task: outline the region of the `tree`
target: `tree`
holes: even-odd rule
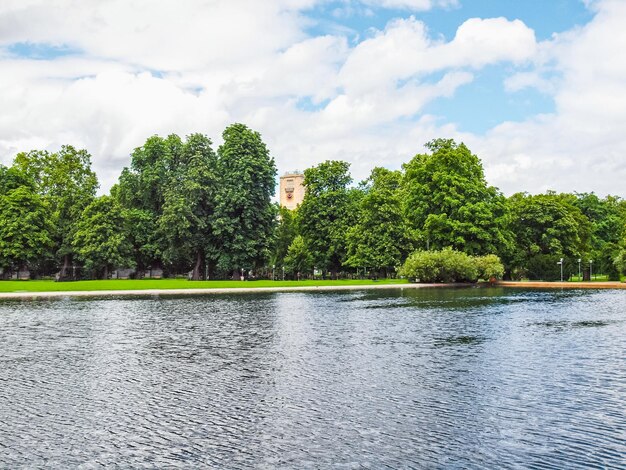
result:
[[[382,168],[374,168],[370,176],[362,185],[364,196],[359,200],[356,224],[347,230],[347,253],[348,257],[345,264],[354,267],[368,267],[379,270],[384,268],[386,277],[388,270],[400,266],[411,249],[412,241],[403,216],[400,189],[402,174],[398,171],[393,171]]]
[[[287,256],[286,254],[284,265],[287,271],[295,275],[299,278],[302,273],[311,271],[313,259],[307,248],[303,236],[297,235],[289,246]]]
[[[295,212],[283,207],[278,208],[279,220],[277,226],[276,225],[274,252],[271,261],[274,266],[284,266],[285,258],[287,255],[288,250],[296,235],[295,216]]]
[[[4,195],[13,190],[23,186],[30,188],[33,191],[35,191],[35,183],[33,179],[23,171],[15,167],[7,167],[0,164],[0,195]]]
[[[276,219],[276,209],[270,200],[275,192],[275,179],[277,172],[274,160],[262,140],[261,135],[242,124],[232,124],[223,133],[224,143],[218,148],[218,170],[219,186],[216,197],[215,215],[211,223],[214,234],[219,240],[217,259],[220,269],[233,272],[235,278],[239,269],[260,267],[269,258]]]
[[[533,278],[554,279],[560,278],[560,270],[555,263],[565,257],[570,264],[573,259],[586,257],[589,250],[590,222],[578,208],[572,204],[570,196],[550,193],[531,196],[523,193],[514,194],[509,200],[512,215],[510,227],[515,237],[515,248],[507,260],[508,269],[525,269]]]
[[[133,231],[132,241],[135,255],[135,262],[140,269],[145,269],[151,267],[159,267],[163,265],[163,255],[167,249],[169,242],[158,229],[159,220],[163,213],[167,191],[170,186],[170,181],[182,158],[184,144],[179,136],[173,134],[165,138],[158,136],[153,136],[147,139],[143,146],[136,148],[131,155],[131,163],[129,167],[123,169],[117,185],[112,193],[123,208],[129,211],[129,216],[141,222]]]
[[[34,190],[34,184],[19,186],[0,194],[0,265],[7,267],[25,268],[31,264],[39,262],[50,256],[53,243],[51,236],[52,227],[48,215],[49,209],[44,201]],[[16,172],[12,172],[14,176],[18,176]],[[23,180],[29,180],[26,176]]]
[[[73,254],[72,242],[76,228],[76,224],[83,210],[94,199],[98,184],[96,175],[91,168],[91,155],[85,150],[78,150],[71,146],[65,144],[58,152],[34,151],[19,154],[15,157],[14,166],[29,176],[35,183],[35,188],[38,194],[45,200],[50,212],[49,218],[54,226],[53,236],[55,253],[58,260],[63,260],[60,272],[61,278],[66,278]]]
[[[439,249],[449,247],[474,255],[505,252],[510,248],[511,234],[507,229],[509,217],[504,196],[494,187],[487,185],[481,162],[463,143],[459,144],[447,139],[437,139],[425,144],[432,154],[418,154],[408,163],[404,165],[404,211],[418,243],[425,248]]]
[[[589,256],[601,272],[608,275],[610,280],[619,280],[620,272],[614,262],[620,251],[622,238],[625,233],[626,223],[623,201],[619,198],[611,196],[601,199],[593,193],[577,193],[573,195],[567,195],[568,202],[579,208],[582,213],[590,222]]]
[[[217,186],[217,158],[211,146],[211,139],[198,133],[189,136],[183,146],[178,164],[170,177],[164,197],[163,212],[159,220],[159,228],[168,244],[163,256],[170,262],[186,262],[193,258],[192,280],[201,279],[201,268],[207,255],[215,259],[217,241],[213,235],[210,223],[214,214],[215,198]]]
[[[129,243],[125,229],[126,224],[123,218],[123,211],[115,199],[110,196],[101,196],[86,207],[79,219],[73,241],[73,248],[87,269],[101,274],[104,279],[108,278],[110,270],[116,267],[129,267],[134,265],[132,258],[132,247]]]
[[[347,254],[346,238],[349,228],[354,224],[360,192],[356,190],[351,190],[347,187],[352,181],[349,171],[349,164],[341,161],[327,161],[305,171],[303,184],[305,188],[305,196],[297,212],[297,223],[298,231],[303,237],[310,251],[316,266],[322,269],[336,273],[345,261]]]

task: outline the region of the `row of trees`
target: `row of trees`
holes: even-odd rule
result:
[[[366,181],[354,186],[346,161],[327,161],[304,171],[305,199],[295,212],[279,207],[271,201],[275,191],[276,166],[259,134],[238,123],[225,129],[221,146],[214,152],[211,140],[203,135],[151,137],[131,154],[131,162],[108,195],[96,197],[98,183],[87,152],[66,146],[56,153],[37,151],[18,154],[10,168],[0,166],[0,267],[5,271],[28,268],[38,274],[58,272],[60,278],[72,277],[76,265],[82,266],[85,277],[107,277],[113,268],[131,267],[140,272],[159,269],[171,274],[191,271],[191,278],[239,276],[240,270],[258,272],[284,268],[290,275],[309,275],[314,268],[329,276],[366,269],[384,276],[395,273],[413,251],[438,251],[449,248],[474,257],[496,254],[504,263],[507,276],[555,279],[561,274],[556,262],[564,257],[566,271],[577,272],[577,259],[590,260],[615,279],[625,267],[626,202],[616,197],[599,198],[593,194],[516,194],[508,198],[486,182],[480,160],[465,145],[441,138],[426,144],[430,153],[418,154],[398,171],[375,167]]]
[[[505,278],[559,279],[560,273],[559,259],[564,258],[565,276],[578,273],[579,266],[587,267],[592,259],[597,269],[615,279],[626,270],[626,201],[612,196],[602,199],[593,194],[558,194],[553,192],[537,195],[519,193],[507,198],[496,188],[487,184],[481,162],[465,145],[444,139],[436,139],[426,145],[430,153],[418,154],[399,171],[375,167],[369,177],[357,187],[352,187],[348,164],[341,162],[326,162],[304,171],[305,199],[293,215],[283,211],[278,230],[278,245],[275,255],[275,264],[284,264],[293,270],[305,271],[314,266],[332,273],[342,269],[369,268],[387,275],[405,262],[409,254],[417,250],[438,251],[448,248],[473,256],[498,255],[506,267]]]
[[[174,134],[164,138],[153,136],[132,153],[130,167],[123,170],[118,182],[108,195],[96,197],[98,183],[87,152],[66,145],[57,153],[37,151],[18,154],[11,168],[0,167],[0,264],[5,270],[30,268],[40,274],[59,268],[59,278],[68,278],[70,265],[80,264],[88,277],[107,277],[113,268],[132,267],[140,271],[165,269],[171,273],[192,269],[192,277],[199,280],[208,270],[224,272],[260,266],[271,255],[277,210],[271,199],[274,193],[276,167],[260,135],[241,124],[233,124],[222,133],[224,142],[215,153],[210,138],[200,134],[189,135],[185,141]]]

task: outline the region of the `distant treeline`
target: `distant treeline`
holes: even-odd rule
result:
[[[131,154],[131,166],[124,169],[109,195],[96,197],[98,182],[88,152],[64,145],[58,152],[34,151],[17,154],[11,167],[0,166],[0,268],[4,277],[21,270],[39,276],[55,274],[59,279],[108,277],[114,269],[132,268],[138,277],[155,272],[171,275],[189,272],[192,279],[250,276],[308,277],[316,270],[324,276],[370,272],[382,276],[393,275],[415,251],[455,250],[476,257],[496,254],[504,264],[506,278],[557,279],[562,257],[565,276],[583,271],[588,277],[589,265],[617,280],[626,267],[626,201],[610,196],[602,199],[593,194],[516,194],[506,199],[498,189],[487,184],[481,162],[465,145],[439,138],[427,144],[430,153],[416,155],[398,171],[374,167],[369,178],[354,187],[347,162],[327,161],[304,171],[305,198],[296,211],[289,211],[271,202],[275,191],[276,165],[259,133],[236,123],[223,132],[223,144],[214,152],[211,141],[206,135],[151,137]]]

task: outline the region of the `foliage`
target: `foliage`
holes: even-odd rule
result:
[[[559,263],[561,258],[559,255],[546,254],[540,253],[528,258],[526,266],[526,274],[528,278],[534,280],[555,281],[559,281],[561,277],[561,267]],[[571,258],[563,258],[563,278],[567,279],[574,274],[578,274],[577,270],[578,266]]]
[[[194,134],[189,136],[181,149],[176,168],[172,171],[164,196],[163,211],[158,221],[159,230],[166,242],[164,254],[165,260],[173,264],[178,262],[186,265],[189,260],[194,260],[192,279],[196,280],[200,279],[200,268],[207,255],[213,260],[216,256],[216,247],[217,241],[210,226],[211,219],[215,210],[215,200],[217,188],[217,158],[212,148],[210,139],[200,134]]]
[[[73,252],[71,243],[76,229],[76,224],[83,210],[94,199],[98,184],[96,175],[91,168],[91,155],[85,150],[78,150],[71,146],[65,145],[58,152],[50,153],[43,151],[34,151],[18,154],[15,158],[13,166],[30,177],[35,184],[35,190],[45,201],[49,210],[49,219],[53,225],[54,250],[58,259],[64,260],[61,272],[63,278],[66,274]]]
[[[615,269],[622,275],[626,275],[626,249],[621,249],[615,257],[613,261]]]
[[[297,212],[297,223],[298,231],[302,236],[308,246],[314,262],[317,267],[324,270],[334,272],[338,271],[345,261],[347,253],[346,238],[348,230],[354,223],[360,192],[356,190],[349,190],[348,186],[352,180],[349,174],[349,164],[341,161],[327,161],[304,171],[304,178],[305,196]]]
[[[439,251],[416,251],[409,256],[399,271],[399,275],[409,278],[418,280],[420,282],[475,282],[479,275],[476,258],[451,248],[446,248]]]
[[[519,267],[530,270],[528,276],[539,276],[534,278],[540,279],[548,277],[554,277],[554,270],[552,264],[562,257],[569,260],[581,257],[586,260],[589,249],[590,225],[588,220],[567,196],[550,193],[531,196],[527,194],[519,193],[512,196],[509,200],[512,216],[511,229],[515,236],[515,250],[508,259],[509,268]]]
[[[304,274],[302,273],[310,272],[313,266],[313,259],[306,246],[302,236],[298,235],[294,239],[288,248],[288,252],[285,258],[285,268],[287,272],[294,274]]]
[[[49,256],[53,244],[51,234],[52,226],[48,217],[49,208],[39,195],[33,191],[31,186],[20,186],[0,195],[0,266],[23,268],[30,264],[40,262]]]
[[[508,229],[509,216],[505,199],[497,189],[486,184],[481,162],[463,143],[457,144],[453,140],[437,139],[425,144],[432,154],[418,154],[408,163],[404,165],[405,172],[404,183],[404,212],[414,232],[416,240],[424,247],[439,249],[449,246],[455,249],[474,255],[505,252],[510,249],[511,235]]]
[[[278,208],[279,218],[275,233],[274,252],[270,263],[275,266],[283,266],[287,255],[288,250],[296,235],[295,216],[295,212],[283,207]]]
[[[592,193],[577,193],[573,195],[568,195],[573,204],[580,209],[590,222],[590,238],[589,257],[594,260],[601,271],[608,275],[610,280],[619,280],[620,272],[614,261],[620,252],[620,244],[626,228],[626,202],[612,195],[602,199]]]
[[[124,229],[126,225],[123,219],[123,211],[115,199],[110,196],[103,196],[96,199],[85,208],[77,224],[77,228],[73,241],[73,247],[79,258],[84,264],[87,269],[102,273],[103,278],[107,278],[111,269],[115,267],[130,267],[134,265],[132,258],[132,247],[128,240],[127,235]]]
[[[374,168],[369,178],[362,184],[364,194],[358,204],[356,224],[349,228],[347,232],[347,253],[348,257],[344,264],[354,267],[367,267],[377,269],[392,269],[400,265],[410,251],[412,242],[403,216],[400,191],[401,175],[400,171],[392,171],[379,167]]]
[[[272,245],[276,218],[276,209],[270,200],[275,192],[275,178],[277,172],[274,161],[262,140],[261,135],[242,124],[232,124],[223,133],[223,143],[218,150],[218,168],[219,188],[216,195],[215,212],[212,222],[213,234],[220,240],[217,249],[217,262],[221,269],[235,271],[241,268],[253,268],[262,266],[269,257]]]
[[[164,253],[168,248],[169,241],[165,235],[158,230],[159,220],[163,213],[167,190],[170,186],[170,181],[181,159],[184,145],[179,136],[173,134],[165,138],[158,136],[153,136],[147,139],[143,146],[136,148],[131,155],[131,162],[130,167],[124,168],[121,173],[118,184],[112,189],[112,194],[123,208],[129,211],[128,215],[141,222],[133,231],[132,241],[134,248],[135,264],[141,268],[162,266]]]
[[[475,257],[475,262],[478,273],[478,279],[490,280],[491,278],[500,279],[504,276],[504,266],[498,256],[494,254]]]

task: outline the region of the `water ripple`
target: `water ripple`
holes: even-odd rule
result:
[[[0,303],[0,468],[348,468],[626,468],[626,299],[621,291],[514,291],[500,289],[404,290],[312,294],[294,293],[216,297],[71,300]]]

